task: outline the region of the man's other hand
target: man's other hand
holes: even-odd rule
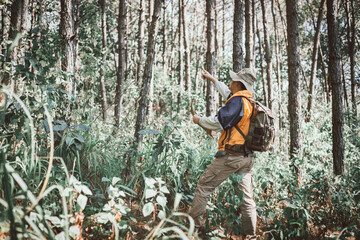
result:
[[[196,115],[193,115],[192,118],[193,118],[193,122],[196,124],[199,124],[200,117]]]

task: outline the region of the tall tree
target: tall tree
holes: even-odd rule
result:
[[[253,30],[251,22],[252,18],[251,4],[251,0],[245,0],[245,45],[246,53],[245,60],[246,68],[254,68],[254,61],[253,42]]]
[[[120,125],[121,114],[121,110],[123,98],[123,86],[125,78],[126,62],[126,45],[125,41],[126,29],[126,15],[127,11],[126,0],[119,0],[118,26],[118,57],[117,80],[116,90],[115,103],[115,116],[116,126],[119,127]]]
[[[160,15],[161,10],[165,0],[155,0],[154,5],[154,9],[148,35],[147,49],[147,53],[144,71],[144,74],[142,86],[140,94],[139,106],[137,111],[137,115],[135,127],[135,138],[137,143],[140,143],[142,139],[139,132],[143,127],[146,115],[146,105],[152,76],[153,64],[155,56],[155,47],[157,32],[158,19]]]
[[[107,33],[106,26],[107,28],[106,21],[106,0],[99,0],[99,2],[101,10],[101,19],[102,39],[102,62],[100,68],[100,93],[102,101],[102,106],[103,120],[106,121],[107,117],[107,109],[108,107],[106,95],[105,80],[105,71],[104,71],[106,59],[106,49]]]
[[[179,44],[178,59],[178,67],[179,71],[178,82],[178,88],[177,105],[178,111],[180,110],[180,106],[181,102],[183,87],[183,82],[184,77],[183,72],[184,67],[183,62],[183,37],[183,33],[181,25],[182,23],[182,19],[181,8],[182,10],[181,4],[181,0],[178,0],[178,11],[179,9],[178,16],[178,40]]]
[[[144,9],[144,1],[146,0],[140,0],[139,13],[138,32],[138,50],[137,69],[137,77],[136,79],[138,84],[140,84],[141,80],[141,76],[143,69],[143,65],[144,45],[144,24],[145,20]]]
[[[288,66],[288,78],[289,84],[288,89],[288,108],[290,120],[290,158],[294,159],[299,152],[301,148],[301,144],[300,140],[301,138],[300,125],[301,120],[300,119],[300,79],[299,81],[300,67],[298,44],[299,42],[298,17],[298,5],[297,0],[286,0],[287,33],[288,45],[287,44]],[[294,166],[297,174],[299,174],[297,167],[298,166]]]
[[[356,92],[355,71],[355,44],[356,34],[355,21],[356,23],[355,13],[354,0],[347,0],[344,5],[346,14],[347,24],[348,25],[347,30],[348,48],[348,52],[350,60],[350,69],[351,91],[351,95],[352,109],[355,114],[353,115],[357,116],[356,96]],[[348,8],[348,3],[350,3],[350,8]]]
[[[188,96],[190,93],[191,86],[190,75],[190,53],[188,39],[188,34],[186,30],[187,28],[185,14],[185,5],[184,0],[178,0],[181,1],[181,16],[183,32],[183,38],[185,54],[185,91],[186,89]]]
[[[335,175],[340,175],[344,173],[344,136],[343,127],[344,123],[343,100],[343,90],[341,80],[340,58],[341,60],[338,38],[338,33],[337,6],[338,4],[336,0],[327,0],[327,15],[328,33],[329,55],[328,77],[331,84],[332,96],[332,130],[333,152],[333,167]]]
[[[210,74],[215,75],[216,73],[215,39],[215,19],[214,4],[214,0],[206,0],[206,9],[207,25],[206,36],[207,40],[206,61],[206,69]],[[206,110],[206,114],[209,116],[215,113],[215,89],[213,85],[210,81],[207,81],[206,92],[206,103],[207,101]]]
[[[265,58],[267,66],[266,69],[267,89],[268,89],[267,94],[268,92],[267,100],[268,98],[268,106],[271,110],[272,106],[272,84],[271,80],[272,68],[272,56],[270,45],[270,39],[267,28],[267,23],[266,10],[264,2],[264,0],[260,0],[261,4],[263,21],[264,38],[265,48]]]
[[[15,61],[19,58],[18,49],[21,44],[21,38],[26,32],[27,23],[29,7],[29,0],[14,0],[11,6],[10,26],[9,33],[9,39],[11,42],[7,47],[8,52],[6,53],[5,60],[3,63]],[[6,85],[11,84],[11,88],[13,88],[15,83],[13,79],[10,82],[10,75],[8,72],[4,72],[1,80],[1,84],[5,84]],[[3,33],[5,30],[5,22],[2,18],[2,25]],[[11,44],[13,44],[14,48],[10,49]],[[3,14],[3,18],[4,16],[6,14]],[[4,69],[4,66],[1,67]]]
[[[264,74],[263,61],[263,57],[262,50],[263,48],[260,34],[260,30],[258,25],[258,21],[256,18],[256,33],[258,40],[258,47],[260,59],[259,60],[262,84],[263,88],[263,101],[266,105],[267,102],[266,87]]]
[[[314,41],[313,39],[314,44],[312,54],[312,58],[311,73],[309,87],[309,94],[308,99],[307,112],[305,120],[307,122],[309,122],[311,118],[311,110],[313,102],[314,86],[314,81],[316,76],[316,72],[318,59],[318,50],[320,42],[320,34],[321,24],[323,17],[323,11],[325,3],[325,0],[321,0],[317,22],[316,28],[315,30]]]
[[[244,5],[242,0],[235,0],[234,11],[234,15],[233,26],[234,24],[233,31],[233,69],[236,73],[242,69],[243,59],[242,39],[243,29],[243,24],[244,16],[243,5]]]
[[[61,48],[63,56],[61,66],[63,71],[67,73],[69,77],[68,82],[66,89],[69,93],[73,94],[75,91],[74,72],[75,74],[75,36],[76,34],[75,29],[75,25],[74,6],[72,0],[61,0],[60,28],[60,35],[62,39],[62,44]]]
[[[163,43],[162,45],[163,49],[162,57],[164,68],[164,74],[167,75],[168,73],[168,59],[167,51],[168,53],[167,44],[167,17],[166,4],[164,4],[163,7],[163,29],[162,33],[163,37]]]
[[[281,75],[280,56],[279,37],[277,23],[276,15],[275,10],[276,12],[276,7],[274,1],[275,0],[271,0],[271,6],[273,19],[274,31],[275,46],[276,64],[276,76],[278,87],[278,103],[279,125],[279,129],[283,128],[282,127],[282,113],[281,109],[282,103],[282,88]]]

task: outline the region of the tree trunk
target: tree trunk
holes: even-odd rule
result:
[[[125,43],[126,25],[126,15],[127,9],[126,4],[126,0],[119,0],[118,26],[118,57],[117,80],[116,90],[115,103],[115,116],[116,126],[118,127],[120,126],[121,112],[123,97],[123,86],[125,77],[126,65],[126,58],[125,54],[126,47]]]
[[[14,0],[11,6],[11,15],[10,20],[9,39],[11,42],[6,49],[11,52],[7,52],[5,56],[5,60],[2,65],[2,69],[4,69],[4,64],[7,62],[11,62],[19,60],[20,55],[18,51],[21,45],[21,38],[26,32],[27,23],[29,6],[29,0]],[[2,77],[1,84],[7,85],[10,84],[13,90],[15,84],[14,79],[10,79],[10,75],[8,72],[4,72]],[[14,48],[10,50],[10,46],[15,40]],[[4,32],[5,27],[3,19],[2,21],[2,28]]]
[[[325,94],[326,101],[328,104],[330,100],[330,96],[329,93],[330,91],[329,86],[330,88],[328,81],[327,82],[328,76],[327,78],[326,64],[325,64],[323,55],[322,50],[320,45],[319,50],[319,59],[321,63],[322,73],[324,81],[323,85]]]
[[[263,99],[264,104],[268,103],[267,102],[266,87],[264,73],[263,62],[262,45],[260,34],[260,32],[257,19],[256,20],[256,31],[258,39],[258,44],[260,60],[260,69],[262,82],[263,88],[263,98],[261,98],[259,99]]]
[[[251,0],[245,0],[245,38],[246,38],[245,42],[246,56],[245,58],[246,68],[250,68],[254,69],[254,55],[252,47],[253,47],[253,36],[251,20],[252,19],[251,5]]]
[[[163,28],[163,32],[162,30],[163,36],[163,50],[162,57],[164,69],[164,74],[167,75],[168,75],[168,67],[167,46],[167,19],[166,4],[164,4],[163,7],[163,23],[164,21]]]
[[[137,111],[137,115],[135,127],[135,138],[137,143],[140,143],[142,139],[141,134],[140,136],[139,131],[143,129],[143,127],[146,115],[146,106],[150,85],[152,76],[153,64],[155,56],[155,47],[157,32],[157,25],[158,20],[162,7],[164,3],[164,0],[155,0],[154,5],[154,12],[152,16],[152,19],[149,30],[147,48],[147,53],[144,71],[143,83],[140,95],[139,106]]]
[[[356,22],[355,15],[354,0],[348,0],[349,1],[345,1],[345,8],[347,24],[348,25],[347,29],[348,51],[349,56],[350,60],[350,74],[351,88],[351,92],[352,112],[353,110],[355,116],[357,116],[356,96],[356,92],[355,71],[355,33],[356,35],[355,20]],[[350,1],[350,10],[348,8],[348,2]],[[351,21],[350,18],[350,12],[351,10]]]
[[[342,81],[344,92],[345,108],[345,112],[347,108],[348,109],[349,109],[348,96],[346,88],[346,81],[345,72],[344,65],[343,61],[340,61],[341,69],[342,77]]]
[[[272,84],[271,80],[272,66],[272,55],[270,47],[270,38],[268,34],[267,27],[266,9],[265,8],[264,0],[260,0],[261,4],[263,21],[265,49],[265,58],[267,66],[266,68],[266,72],[268,95],[267,100],[268,98],[268,106],[271,110],[272,108]]]
[[[185,54],[185,89],[187,92],[188,96],[190,96],[191,83],[190,76],[190,54],[188,42],[188,34],[186,30],[187,29],[185,15],[185,5],[184,0],[180,0],[181,2],[181,16],[183,31],[183,38]]]
[[[344,123],[343,102],[343,90],[341,82],[341,78],[340,59],[341,59],[338,38],[337,4],[337,0],[327,0],[327,13],[328,33],[329,55],[329,64],[328,68],[329,74],[328,74],[332,89],[332,130],[333,152],[333,167],[335,175],[340,175],[344,174],[344,136],[343,127]]]
[[[181,6],[181,0],[178,0],[178,10],[179,8],[178,17],[178,39],[179,43],[178,60],[178,67],[179,71],[178,82],[178,92],[179,90],[177,97],[177,110],[180,111],[181,99],[182,98],[183,84],[184,80],[183,82],[184,77],[183,72],[183,42],[182,44],[183,33],[181,25],[182,21]]]
[[[217,0],[214,0],[214,11],[215,27],[215,35],[214,33],[215,39],[215,56],[218,56],[219,51],[218,34],[218,13],[217,4]]]
[[[215,46],[215,25],[214,0],[206,0],[206,9],[207,25],[206,36],[207,40],[206,63],[206,69],[212,76],[216,75],[216,69]],[[207,103],[206,108],[206,112],[207,116],[213,115],[215,112],[215,89],[213,84],[208,80],[206,90],[206,101]]]
[[[298,8],[296,0],[286,0],[287,35],[288,43],[287,49],[288,59],[288,78],[289,84],[288,103],[288,107],[290,122],[290,158],[294,159],[298,156],[296,155],[301,153],[301,132],[300,125],[301,127],[300,110],[300,82],[299,78],[300,70],[300,65],[298,45],[299,41],[298,20]],[[293,166],[299,179],[300,172],[297,166],[294,163]]]
[[[143,69],[143,65],[144,45],[144,24],[145,20],[144,9],[144,0],[140,0],[139,16],[138,31],[138,51],[137,70],[137,82],[140,87],[141,83],[141,76]]]
[[[69,93],[73,94],[74,90],[74,84],[75,62],[74,55],[75,49],[75,20],[74,13],[73,4],[72,0],[61,0],[61,6],[60,29],[60,35],[62,39],[62,54],[64,57],[62,60],[61,67],[64,72],[67,72],[69,77],[68,82],[66,89]]]
[[[320,32],[321,24],[323,17],[323,12],[325,1],[326,0],[321,0],[316,28],[315,30],[314,43],[312,54],[312,58],[311,73],[309,87],[309,94],[308,99],[307,112],[305,120],[307,122],[309,122],[311,118],[311,110],[313,102],[314,86],[314,81],[316,76],[316,72],[318,59],[318,50],[320,42]]]
[[[278,100],[279,122],[279,129],[283,128],[282,127],[282,113],[281,109],[282,103],[282,92],[281,73],[280,59],[279,42],[279,38],[277,25],[276,14],[275,12],[276,8],[274,2],[274,0],[271,0],[271,5],[273,21],[274,26],[275,42],[276,65],[276,76],[278,87]]]
[[[244,16],[243,5],[244,5],[242,0],[235,0],[234,11],[234,20],[233,25],[234,23],[233,40],[233,69],[236,73],[242,69],[243,57],[243,50],[241,45],[242,43],[243,23]]]
[[[150,87],[148,96],[147,105],[147,112],[148,120],[152,119],[153,117],[153,97],[154,85],[152,77],[150,79]],[[153,0],[148,0],[148,29],[150,28],[151,22],[151,18],[153,14]],[[154,57],[154,61],[156,60]],[[153,63],[156,64],[156,63],[157,62]]]
[[[105,73],[104,69],[106,65],[105,63],[106,61],[106,55],[105,51],[106,51],[107,32],[106,27],[107,27],[106,22],[106,0],[100,0],[99,2],[101,9],[101,19],[102,39],[102,61],[100,67],[100,93],[102,101],[102,106],[103,120],[106,121],[107,117],[107,111],[108,107],[106,95],[105,80]]]
[[[227,1],[223,0],[222,9],[222,56],[223,60],[225,57],[225,30],[226,32],[225,28],[226,24],[225,26],[225,8],[226,2]]]
[[[81,20],[80,18],[81,12],[80,0],[73,0],[74,16],[74,49],[73,53],[74,65],[74,79],[78,78],[77,77],[77,72],[79,68],[79,56],[78,52],[79,48],[79,31]],[[76,87],[76,83],[74,80],[73,84],[72,93],[75,98],[77,94]]]

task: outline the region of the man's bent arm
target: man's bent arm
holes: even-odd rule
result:
[[[207,129],[209,129],[218,132],[222,131],[223,129],[217,117],[215,116],[211,116],[207,117],[203,116],[204,117],[201,117],[199,121],[199,125]]]

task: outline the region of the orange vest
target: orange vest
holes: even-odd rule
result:
[[[236,128],[235,126],[222,131],[218,143],[218,151],[236,152],[243,152],[245,140]],[[240,96],[244,97],[243,100],[243,109],[244,115],[240,121],[235,125],[246,135],[248,134],[250,123],[250,118],[253,110],[253,106],[247,98],[253,98],[252,94],[246,90],[242,90],[244,91],[239,91],[234,94],[225,103],[226,105],[231,98]]]

